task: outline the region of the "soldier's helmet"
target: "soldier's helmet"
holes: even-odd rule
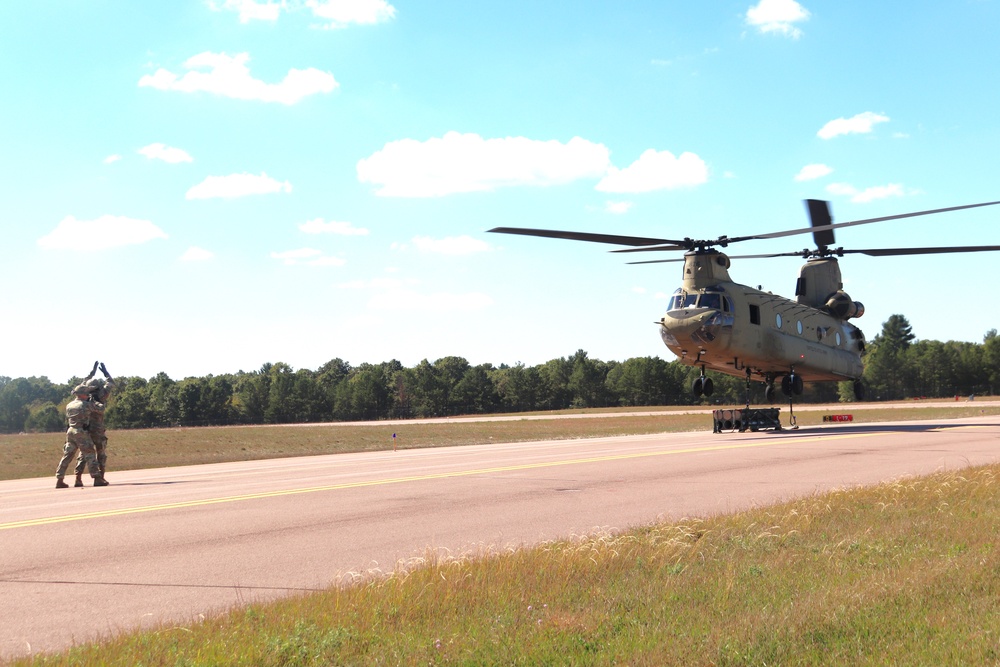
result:
[[[89,395],[91,390],[87,383],[81,383],[76,386],[73,390],[73,392],[76,396]]]
[[[88,391],[92,393],[104,388],[104,380],[95,377],[90,379],[86,384]]]

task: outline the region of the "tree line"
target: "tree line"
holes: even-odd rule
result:
[[[295,369],[284,363],[268,363],[256,371],[172,380],[165,372],[148,379],[135,376],[116,379],[118,386],[109,403],[105,419],[110,428],[300,423],[434,417],[580,408],[710,404],[736,405],[747,401],[744,379],[712,373],[715,389],[712,397],[696,398],[690,388],[701,369],[656,357],[635,357],[622,362],[593,359],[582,349],[570,356],[554,359],[536,366],[472,364],[457,355],[406,367],[396,360],[355,366],[337,357],[315,370]],[[983,343],[916,341],[908,321],[894,314],[864,352],[865,374],[869,401],[991,393],[1000,383],[1000,341],[995,330],[988,332]],[[0,375],[0,433],[60,431],[65,428],[64,408],[79,377],[58,385],[43,377],[11,379]],[[807,384],[799,402],[853,401],[851,382]],[[762,383],[754,382],[750,400],[762,402]]]

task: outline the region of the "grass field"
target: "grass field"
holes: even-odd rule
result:
[[[394,574],[321,593],[243,608],[198,624],[163,627],[14,664],[166,666],[259,665],[972,665],[1000,664],[1000,485],[1000,464],[830,493],[744,513],[651,526],[619,534],[594,535],[510,551],[449,559],[434,554],[402,565]],[[395,431],[399,447],[437,446],[709,428],[706,415],[665,414],[661,416],[388,426],[312,426],[165,430],[111,433],[115,467],[124,468],[387,448]],[[51,437],[16,436],[25,476],[43,450],[50,469],[59,455]],[[907,419],[996,414],[998,408],[962,404],[954,407],[906,410]],[[855,422],[901,419],[898,409],[855,411]],[[799,424],[819,423],[824,412],[802,412]]]

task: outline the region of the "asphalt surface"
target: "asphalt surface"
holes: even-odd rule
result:
[[[232,607],[346,583],[366,574],[388,571],[434,551],[456,555],[683,518],[731,512],[829,490],[1000,461],[1000,416],[951,420],[820,426],[774,432],[713,434],[704,432],[348,454],[109,473],[110,487],[55,490],[53,478],[0,481],[0,601],[3,611],[0,660],[48,651],[142,627],[189,624]]]

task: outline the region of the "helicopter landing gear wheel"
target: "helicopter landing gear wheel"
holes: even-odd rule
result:
[[[793,373],[782,377],[781,384],[782,391],[786,396],[790,397],[794,395],[801,395],[804,389],[804,385],[801,377]]]
[[[854,395],[857,401],[862,401],[866,398],[866,388],[862,380],[859,379],[854,381],[853,387]]]
[[[714,384],[711,378],[703,375],[695,379],[692,385],[692,390],[695,396],[699,397],[703,396],[711,396],[714,391]]]

